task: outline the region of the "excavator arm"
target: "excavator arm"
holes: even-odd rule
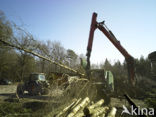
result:
[[[96,13],[93,13],[91,25],[90,30],[88,43],[87,50],[87,55],[86,53],[87,59],[87,65],[86,70],[89,75],[88,71],[90,70],[90,59],[92,48],[94,33],[95,30],[98,29],[102,32],[104,33],[104,34],[111,42],[120,52],[125,58],[127,64],[128,74],[129,80],[134,86],[134,79],[135,75],[134,66],[134,59],[124,48],[116,38],[114,35],[107,27],[104,23],[104,21],[99,23],[96,21],[97,15]]]

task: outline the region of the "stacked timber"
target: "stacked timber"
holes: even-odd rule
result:
[[[83,99],[79,98],[81,99],[75,99],[70,105],[65,108],[59,113],[54,117],[115,117],[117,110],[115,107],[109,108],[111,107],[105,106],[104,105],[104,99],[101,99],[95,103],[91,102],[89,98],[87,97]]]

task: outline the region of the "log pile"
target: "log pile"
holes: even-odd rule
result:
[[[83,99],[79,98],[81,99],[75,99],[70,105],[65,108],[60,112],[56,115],[54,116],[57,117],[115,117],[117,110],[115,107],[109,108],[111,107],[105,106],[104,105],[104,99],[101,99],[95,103],[90,101],[91,100],[87,97]]]

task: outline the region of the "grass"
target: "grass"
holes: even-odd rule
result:
[[[53,109],[59,109],[58,107],[62,105],[55,103],[51,103],[39,101],[33,101],[31,102],[14,102],[16,103],[12,102],[4,102],[0,104],[0,117],[27,117],[42,117],[47,115],[48,113],[53,112],[54,115],[55,110]]]
[[[53,97],[51,94],[50,98],[44,100],[40,99],[33,99],[29,98],[31,97],[20,99],[19,103],[18,101],[7,100],[5,101],[0,100],[1,104],[0,105],[0,117],[2,116],[9,117],[47,117],[52,117],[56,114],[58,113],[71,103],[74,98],[78,98],[76,99],[82,98],[89,97],[91,101],[95,101],[94,102],[102,98],[104,98],[105,102],[109,102],[106,98],[106,96],[103,91],[100,90],[103,89],[102,85],[93,85],[92,82],[85,81],[77,81],[79,82],[75,82],[70,85],[65,89],[63,94],[58,96]],[[117,116],[120,116],[122,109],[123,102],[119,102],[121,105]],[[52,87],[52,89],[58,88],[63,89],[60,87]],[[152,104],[154,102],[151,102],[148,104]],[[113,101],[117,102],[117,100],[115,100]],[[52,94],[54,93],[53,91]]]
[[[97,97],[97,90],[96,86],[93,85],[89,82],[80,81],[73,83],[66,89],[65,90],[62,96],[58,95],[60,96],[52,97],[51,99],[47,100],[43,100],[39,99],[35,100],[34,99],[26,98],[20,99],[20,101],[13,101],[8,99],[4,101],[0,101],[2,102],[0,105],[0,116],[15,117],[41,117],[50,115],[52,117],[59,112],[64,108],[71,103],[74,98],[75,98],[79,99],[80,97],[83,98],[87,96],[92,100],[95,100]],[[99,98],[101,98],[100,96]]]
[[[3,116],[1,117],[5,116],[12,117],[10,116],[14,117],[12,116],[19,117],[23,115],[24,117],[24,115],[28,115],[28,113],[32,113],[32,110],[31,109],[27,109],[22,107],[22,103],[18,103],[4,102],[6,103],[1,103],[0,108],[0,116]]]

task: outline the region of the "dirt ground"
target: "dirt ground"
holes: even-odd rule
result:
[[[16,90],[17,85],[0,85],[0,99],[1,101],[7,98],[15,96]]]
[[[15,95],[16,91],[17,85],[0,85],[0,101],[2,101],[9,98],[14,98],[17,96]],[[30,99],[43,100],[49,100],[51,96],[52,98],[53,96],[53,98],[57,96],[62,95],[63,91],[59,89],[54,89],[56,90],[52,90],[49,95],[43,96],[33,96],[25,95],[24,98],[29,98],[30,101]],[[122,107],[123,103],[125,105],[128,105],[128,103],[125,99],[111,98],[111,102],[110,105],[113,106]],[[143,101],[141,100],[133,99],[139,106],[144,107],[145,105]]]
[[[0,85],[0,100],[2,101],[8,98],[15,98],[16,96],[16,91],[17,85],[15,84],[13,85]],[[58,90],[54,90],[50,91],[49,95],[43,96],[30,96],[26,94],[25,94],[24,98],[30,98],[31,100],[31,98],[43,100],[43,99],[47,99],[49,97],[47,96],[52,97],[53,97],[61,95],[63,93],[62,90],[56,89]]]
[[[0,99],[1,101],[8,98],[12,97],[16,97],[15,96],[17,85],[15,84],[13,85],[0,85]],[[43,96],[37,96],[37,97],[25,95],[24,98],[31,98],[35,97],[34,98],[36,97],[36,99],[41,99],[41,100],[45,98],[46,100],[46,97],[50,96],[51,97],[55,97],[61,95],[62,95],[63,91],[59,89],[54,89],[56,90],[52,90],[49,95]],[[124,99],[111,98],[111,102],[113,102],[109,105],[113,106],[117,106],[120,107],[122,103],[123,104],[127,105],[128,104],[126,100]],[[138,105],[143,106],[145,105],[142,100],[133,99]]]
[[[3,94],[10,93],[15,93],[16,91],[16,89],[17,85],[0,85],[0,94],[1,94],[5,93]]]

